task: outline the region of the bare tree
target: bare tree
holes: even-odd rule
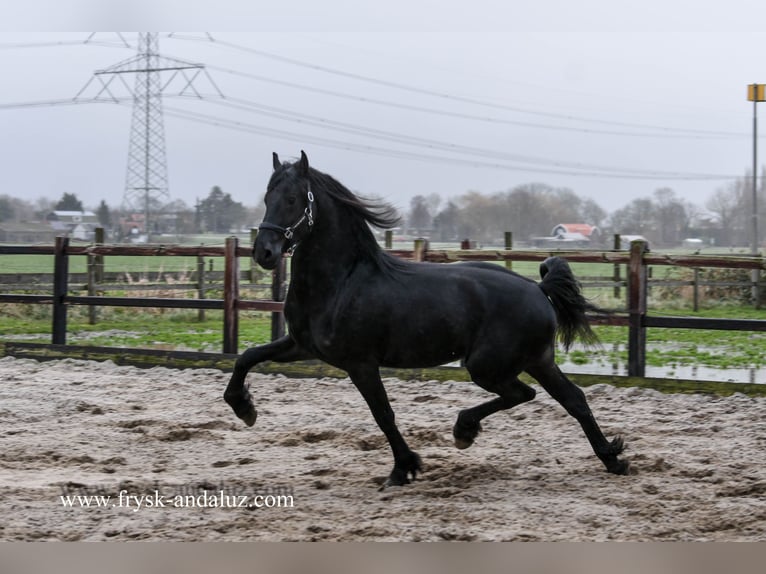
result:
[[[685,207],[683,201],[679,199],[671,188],[666,187],[658,189],[654,192],[655,203],[654,210],[654,216],[656,220],[656,226],[659,242],[666,245],[675,245],[680,243],[683,239],[689,226],[689,221],[687,212]]]
[[[410,229],[416,232],[416,234],[421,235],[427,230],[431,228],[432,219],[428,203],[428,199],[422,195],[417,195],[411,199],[410,206],[410,211],[408,220]]]
[[[721,242],[725,245],[734,245],[747,242],[747,234],[746,215],[753,212],[745,208],[745,203],[747,192],[747,183],[742,179],[737,179],[725,187],[720,187],[716,189],[707,201],[705,207],[716,216],[721,233]]]

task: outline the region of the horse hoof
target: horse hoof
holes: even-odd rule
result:
[[[399,487],[400,488],[405,485],[393,481],[389,478],[387,481],[380,485],[380,488],[378,488],[378,492],[384,492],[393,488]]]
[[[473,445],[473,441],[461,438],[455,438],[454,443],[457,449],[463,450],[468,448]]]
[[[625,460],[618,460],[617,464],[608,469],[611,473],[618,475],[631,475],[631,466],[629,461]]]
[[[257,412],[254,408],[246,413],[237,416],[244,421],[247,426],[252,427],[255,423],[257,419]]]

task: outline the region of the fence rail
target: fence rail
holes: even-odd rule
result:
[[[58,237],[54,246],[0,246],[0,255],[54,255],[54,270],[51,292],[47,294],[0,293],[0,303],[46,304],[52,306],[51,345],[66,345],[67,309],[72,305],[176,308],[223,311],[223,354],[230,355],[238,354],[239,312],[249,310],[272,312],[272,339],[284,334],[283,304],[286,287],[286,273],[284,262],[272,273],[271,299],[241,299],[241,274],[238,260],[251,255],[250,247],[240,247],[237,238],[229,238],[224,246],[128,245],[70,245],[68,238]],[[463,261],[503,261],[507,264],[517,261],[541,261],[553,254],[565,257],[569,262],[600,263],[626,266],[628,275],[623,279],[617,271],[612,281],[598,281],[601,286],[624,286],[627,290],[627,312],[593,318],[595,323],[628,327],[628,376],[644,376],[646,360],[646,328],[671,328],[749,331],[766,332],[766,320],[720,319],[685,317],[653,316],[647,312],[649,266],[669,266],[696,269],[705,267],[766,270],[766,259],[759,256],[679,255],[647,252],[645,242],[633,242],[629,251],[473,250],[429,250],[425,241],[416,241],[413,250],[389,250],[392,254],[411,260],[444,263]],[[92,284],[94,263],[104,257],[137,256],[184,256],[197,258],[198,264],[202,257],[222,257],[224,261],[222,299],[209,299],[204,296],[205,288],[212,289],[212,285],[200,285],[197,299],[162,297],[112,297],[95,294]],[[68,271],[70,258],[79,256],[89,257],[89,292],[87,296],[71,294],[71,277]],[[200,283],[204,283],[204,274],[200,273]],[[679,280],[678,284],[690,284]]]

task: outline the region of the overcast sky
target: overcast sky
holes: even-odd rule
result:
[[[174,82],[167,88],[165,127],[170,195],[191,205],[217,185],[247,206],[260,202],[271,168],[272,150],[287,160],[305,149],[313,166],[332,175],[360,194],[382,196],[406,211],[412,195],[436,193],[454,198],[470,190],[491,193],[534,181],[568,188],[612,211],[663,186],[702,206],[712,193],[752,167],[752,104],[745,99],[747,84],[766,81],[766,2],[698,0],[493,2],[419,1],[217,2],[218,9],[193,12],[205,2],[186,0],[152,5],[137,0],[127,8],[104,11],[103,3],[75,2],[81,9],[67,12],[57,3],[48,4],[48,21],[39,21],[39,32],[0,31],[0,194],[58,199],[64,192],[75,193],[86,205],[95,207],[101,199],[118,207],[124,193],[132,106],[100,103],[15,107],[6,105],[72,99],[98,71],[135,55],[137,32],[97,32],[86,45],[90,32],[54,32],[58,29],[204,29],[210,32],[161,32],[160,53],[204,65],[215,86],[204,75],[193,82],[203,99],[170,97],[184,85]],[[39,2],[28,2],[12,14],[29,30]],[[83,102],[97,95],[95,82],[79,97]],[[129,90],[115,86],[113,94],[126,98]]]

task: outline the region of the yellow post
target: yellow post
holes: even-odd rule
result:
[[[752,101],[757,102],[762,101],[766,101],[766,84],[749,84],[748,87],[748,101]]]

